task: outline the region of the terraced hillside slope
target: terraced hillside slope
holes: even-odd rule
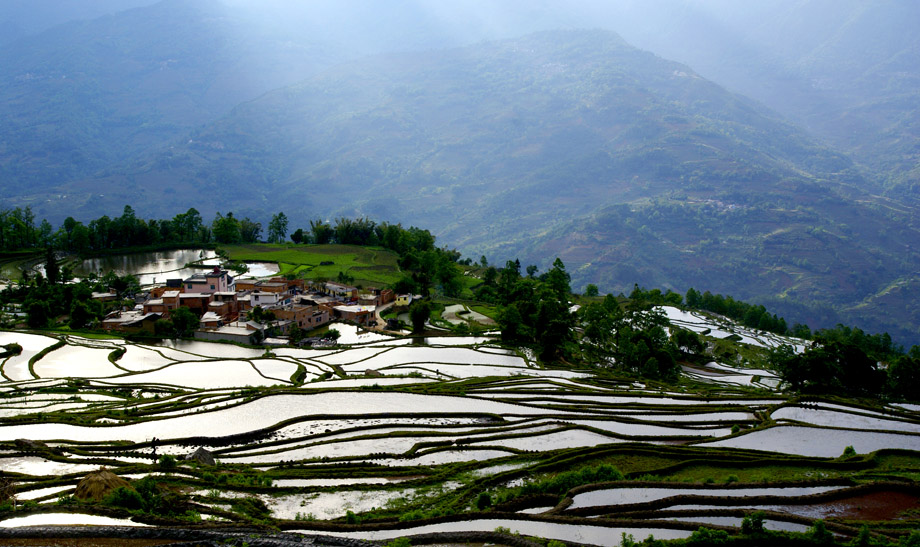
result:
[[[7,488],[0,490],[0,538],[29,536],[28,524],[178,525],[200,531],[201,538],[271,525],[298,539],[300,534],[383,541],[409,536],[412,543],[485,541],[535,546],[552,539],[592,545],[618,546],[623,535],[700,542],[707,534],[769,537],[777,543],[827,541],[822,534],[835,533],[842,542],[869,532],[879,541],[897,541],[916,529],[917,475],[920,464],[920,406],[782,394],[776,373],[736,359],[686,366],[679,384],[665,385],[618,375],[603,366],[549,367],[535,361],[531,353],[487,337],[393,337],[340,324],[340,346],[322,349],[258,348],[185,340],[153,344],[56,334],[1,332],[0,344],[18,344],[20,352],[3,357],[0,403],[0,469]],[[700,332],[706,341],[730,343],[748,357],[785,343],[802,352],[802,341],[741,327],[705,314],[666,308],[673,324]],[[97,470],[101,465],[129,483],[125,484]],[[516,531],[526,537],[518,541],[507,535]],[[11,492],[19,503],[4,503]]]

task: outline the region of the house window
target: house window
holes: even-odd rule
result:
[[[188,289],[192,289],[193,285],[192,284],[188,284],[187,287]]]
[[[215,289],[215,285],[211,284],[213,285],[210,285],[210,289],[213,290]]]

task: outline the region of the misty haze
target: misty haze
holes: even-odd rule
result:
[[[920,545],[920,224],[920,4],[904,0],[610,0],[584,1],[6,0],[0,6],[0,375],[0,537],[40,546],[43,535],[73,540],[88,523],[99,537],[136,546],[156,536],[175,544],[296,545],[306,535],[316,544],[373,544],[626,545],[795,544]]]

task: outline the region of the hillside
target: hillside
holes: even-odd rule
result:
[[[290,34],[247,24],[245,13],[226,9],[219,0],[200,1],[164,0],[159,3],[85,21],[71,21],[9,43],[0,49],[0,119],[0,189],[5,197],[30,194],[123,164],[126,160],[158,148],[202,124],[213,121],[238,104],[277,87],[293,83],[338,59],[337,54],[316,45],[308,34],[293,39]],[[83,11],[92,12],[91,6],[83,6]]]
[[[776,299],[834,307],[867,305],[891,284],[915,276],[917,230],[914,211],[860,191],[866,184],[848,158],[822,147],[769,111],[702,78],[688,68],[631,47],[614,34],[601,31],[562,31],[444,51],[383,56],[348,64],[236,107],[231,114],[115,175],[91,179],[59,189],[84,217],[131,201],[143,215],[163,215],[193,202],[206,216],[227,208],[260,218],[283,207],[295,225],[311,218],[366,215],[430,227],[440,238],[473,256],[519,256],[544,268],[557,253],[573,266],[576,284],[594,281],[611,290],[638,282],[684,290],[691,285],[755,300]],[[834,323],[833,313],[791,319]],[[56,203],[38,207],[39,215],[54,213]],[[624,211],[633,219],[623,224],[615,218]]]
[[[669,0],[637,1],[616,2],[596,9],[597,24],[615,27],[633,44],[687,64],[718,83],[768,105],[831,146],[845,152],[865,167],[873,185],[886,190],[891,197],[915,203],[920,197],[917,168],[920,114],[918,88],[920,38],[914,29],[920,17],[920,4],[890,0],[868,3],[857,0],[789,0],[736,2],[725,0],[673,2]]]

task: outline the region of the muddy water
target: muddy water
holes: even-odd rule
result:
[[[920,495],[889,491],[882,491],[858,496],[850,497],[819,504],[807,505],[772,506],[764,508],[816,519],[837,518],[874,521],[895,520],[901,518],[904,511],[920,508]]]

